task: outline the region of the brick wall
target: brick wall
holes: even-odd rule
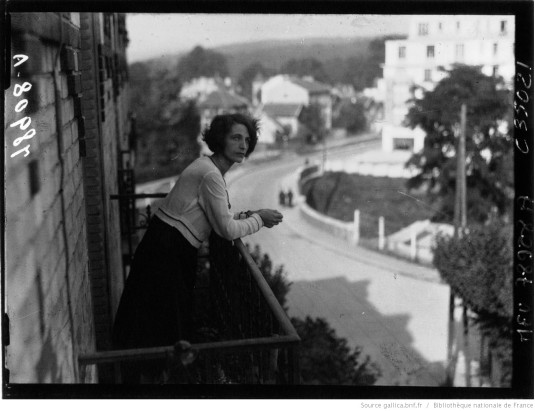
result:
[[[77,354],[110,348],[110,334],[113,317],[123,285],[118,204],[110,201],[110,195],[118,193],[117,172],[122,160],[121,151],[127,149],[128,128],[124,16],[113,14],[85,13],[26,13],[12,16],[12,55],[25,54],[29,59],[15,68],[16,59],[12,61],[11,86],[6,92],[6,302],[10,325],[10,343],[5,353],[11,382],[95,382],[103,379],[94,366],[80,371],[76,363]],[[33,128],[36,132],[34,137],[16,140]],[[25,82],[32,85],[22,92],[20,88]],[[32,123],[19,121],[28,116]],[[26,146],[27,150],[11,157]],[[106,65],[99,60],[107,56]],[[19,102],[26,98],[29,104]]]
[[[88,206],[88,220],[90,272],[94,302],[97,348],[101,350],[111,349],[110,333],[113,319],[124,283],[122,276],[121,232],[119,224],[119,204],[109,196],[119,192],[117,171],[120,164],[120,154],[123,142],[127,140],[128,126],[126,113],[126,83],[118,84],[119,66],[115,64],[116,56],[124,56],[124,44],[119,42],[117,15],[107,14],[81,13],[82,37],[82,70],[83,112],[86,127],[85,140],[86,155],[83,160],[86,183],[86,199]]]
[[[11,86],[6,93],[6,117],[5,132],[6,154],[6,297],[7,312],[10,320],[10,343],[6,351],[7,368],[10,372],[10,382],[67,382],[96,381],[95,373],[90,369],[84,377],[79,375],[76,358],[79,352],[93,351],[95,347],[88,273],[88,260],[85,207],[81,158],[79,151],[78,119],[75,115],[75,93],[67,81],[73,72],[62,67],[60,51],[61,37],[65,47],[78,54],[80,47],[80,32],[70,13],[27,14],[12,15],[12,55],[25,54],[29,59],[17,67],[12,67],[17,60],[12,61]],[[9,125],[24,117],[29,117],[32,123],[24,130]],[[33,128],[36,132],[34,137],[14,146],[14,140]],[[16,85],[23,85],[24,81],[31,84],[31,89],[17,97]],[[29,100],[25,110],[15,111],[17,103],[25,99]],[[29,143],[29,154],[25,157],[26,152],[10,157],[15,152]],[[54,77],[54,66],[59,72]]]

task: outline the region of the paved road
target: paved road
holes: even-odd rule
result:
[[[254,235],[244,238],[244,242],[261,246],[262,251],[268,253],[276,265],[284,265],[292,285],[288,298],[289,315],[301,317],[323,317],[334,327],[338,335],[347,339],[351,346],[360,346],[381,368],[382,376],[377,384],[435,386],[443,383],[447,344],[448,287],[441,284],[435,271],[361,248],[352,246],[312,227],[300,218],[297,208],[280,210],[285,214],[284,223],[272,229],[263,229]],[[303,164],[304,159],[290,156],[274,163],[255,165],[251,163],[241,166],[228,177],[229,192],[233,211],[262,208],[279,208],[277,194],[285,178]],[[329,153],[329,157],[349,155],[354,148],[338,149],[338,154]],[[319,154],[308,159],[321,159]]]

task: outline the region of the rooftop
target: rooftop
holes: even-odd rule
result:
[[[301,79],[292,77],[290,80],[291,82],[304,88],[311,93],[331,93],[331,87],[325,84],[310,80]]]
[[[223,109],[244,108],[248,107],[249,103],[245,98],[236,95],[229,92],[225,90],[217,90],[219,91],[214,91],[207,96],[199,105],[202,108],[219,108]]]
[[[263,106],[263,111],[268,115],[273,118],[282,117],[296,117],[299,115],[302,105],[300,104],[290,104],[274,103],[270,103]]]

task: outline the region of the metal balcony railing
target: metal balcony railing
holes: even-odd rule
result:
[[[240,239],[231,242],[213,234],[209,242],[210,253],[200,253],[198,283],[196,287],[197,311],[202,311],[202,315],[197,315],[197,328],[205,331],[188,347],[173,346],[111,351],[81,354],[78,358],[82,374],[89,365],[143,360],[164,359],[167,365],[164,382],[194,383],[283,384],[299,384],[298,350],[300,339],[287,316],[255,262]],[[161,198],[166,194],[120,194],[111,197],[120,201],[122,213],[127,211],[129,215],[123,217],[122,231],[129,243],[130,255],[125,255],[125,260],[131,260],[135,246],[130,240],[137,231],[146,227],[152,215],[150,203],[143,212],[135,207],[136,200],[147,198]],[[116,372],[116,382],[121,382],[120,372]]]

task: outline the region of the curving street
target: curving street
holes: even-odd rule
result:
[[[271,229],[263,229],[254,235],[244,238],[244,242],[260,246],[262,251],[269,254],[275,266],[283,264],[292,284],[288,297],[289,316],[325,318],[341,337],[346,338],[351,346],[358,346],[378,364],[382,372],[378,385],[404,385],[437,386],[444,382],[444,365],[446,360],[448,305],[449,288],[440,282],[437,271],[359,247],[352,246],[317,229],[301,219],[297,207],[281,209],[278,203],[278,193],[293,172],[304,163],[304,158],[289,155],[280,160],[262,164],[248,162],[229,174],[227,181],[233,211],[263,208],[277,208],[285,214],[283,223]],[[343,157],[368,149],[371,145],[358,145],[329,150],[329,158]],[[312,161],[320,161],[322,153],[307,156]]]

